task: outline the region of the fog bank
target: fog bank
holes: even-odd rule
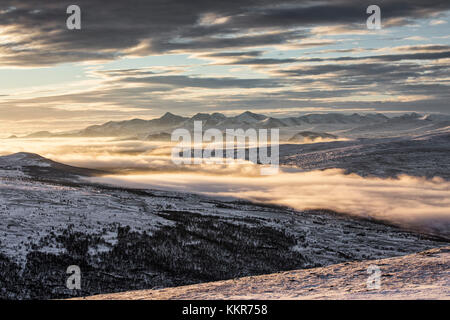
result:
[[[231,197],[266,203],[285,205],[299,210],[310,209],[329,209],[357,216],[374,218],[405,227],[450,238],[450,183],[438,178],[430,180],[402,175],[398,179],[366,178],[353,174],[345,175],[342,170],[332,169],[330,170],[306,172],[282,172],[277,175],[269,176],[256,176],[208,175],[191,173],[177,174],[170,173],[158,174],[110,176],[92,179],[91,181],[136,188],[154,188],[199,193],[212,196]]]

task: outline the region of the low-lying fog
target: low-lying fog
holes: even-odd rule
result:
[[[236,197],[260,202],[284,205],[297,209],[311,209],[324,208],[364,217],[372,217],[407,227],[442,235],[450,238],[450,184],[438,178],[431,180],[407,176],[402,176],[397,179],[364,178],[354,174],[345,175],[342,170],[331,169],[323,171],[301,172],[282,172],[276,175],[266,176],[217,175],[197,173],[159,173],[135,175],[118,175],[94,178],[91,181],[111,184],[121,186],[141,188],[154,188],[199,193],[214,196]]]

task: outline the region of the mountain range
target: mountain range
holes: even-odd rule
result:
[[[198,113],[191,117],[184,117],[167,112],[162,117],[150,120],[136,119],[117,121],[110,121],[100,125],[94,125],[77,131],[58,133],[53,133],[46,131],[35,132],[25,137],[28,138],[67,137],[133,137],[138,139],[149,140],[153,139],[155,134],[168,133],[176,128],[186,128],[192,131],[195,121],[202,121],[202,129],[217,128],[222,130],[240,128],[244,129],[253,128],[257,129],[266,128],[278,128],[289,131],[290,128],[300,128],[302,131],[316,129],[312,131],[328,131],[344,130],[347,134],[355,135],[370,131],[377,131],[381,132],[392,129],[407,129],[433,125],[437,128],[450,126],[450,115],[421,115],[416,113],[404,114],[399,116],[389,117],[381,113],[365,114],[350,114],[334,113],[310,114],[294,117],[275,118],[247,111],[235,116],[227,116],[221,113]]]

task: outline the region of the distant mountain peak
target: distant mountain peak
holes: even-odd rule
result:
[[[206,113],[198,113],[196,114],[190,119],[195,120],[206,120],[210,118],[211,116],[210,114]]]
[[[168,120],[181,118],[181,117],[170,112],[167,112],[159,119],[164,120]]]
[[[263,120],[269,117],[259,114],[254,113],[250,111],[246,111],[234,117],[236,119],[248,122],[254,122]]]
[[[247,110],[247,111],[244,112],[239,115],[246,115],[254,117],[260,117],[264,115],[258,114],[257,114],[253,112]]]

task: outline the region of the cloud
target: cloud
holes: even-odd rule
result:
[[[159,85],[164,84],[176,87],[191,87],[219,89],[222,88],[264,88],[269,87],[273,88],[282,86],[276,79],[243,79],[228,77],[217,77],[215,78],[183,76],[179,76],[161,76],[139,77],[130,77],[119,80],[122,82],[149,84],[157,84]]]
[[[230,52],[224,51],[226,52],[203,53],[205,54],[198,55],[198,57],[203,58],[228,58],[233,57],[231,58],[240,57],[254,57],[259,56],[264,52],[262,51],[246,51]]]
[[[433,52],[450,51],[450,45],[436,44],[429,44],[425,45],[421,45],[403,46],[392,48],[393,51],[408,52],[406,51],[417,52],[417,51],[424,52]]]
[[[231,62],[226,63],[224,64],[235,65],[277,65],[282,64],[293,63],[298,62],[298,59],[294,58],[275,59],[275,58],[248,58],[244,59],[238,59]]]
[[[67,62],[98,61],[116,59],[130,54],[137,55],[145,55],[175,51],[199,51],[208,49],[231,48],[241,48],[281,44],[310,36],[306,28],[319,25],[364,25],[367,2],[345,0],[320,2],[285,0],[275,3],[269,0],[211,1],[196,1],[188,3],[182,0],[166,0],[163,5],[154,1],[108,1],[107,5],[101,0],[80,0],[76,2],[82,9],[82,29],[78,31],[67,30],[65,24],[67,16],[66,9],[71,3],[66,1],[52,0],[38,3],[13,0],[3,0],[0,15],[0,25],[6,35],[0,50],[0,64],[4,66],[36,66],[49,65]],[[392,0],[382,2],[383,17],[386,21],[425,18],[450,9],[450,3],[444,0],[422,1],[411,1]]]
[[[429,24],[433,26],[436,25],[440,25],[445,24],[448,22],[444,20],[431,20]]]
[[[424,37],[420,36],[413,36],[405,38],[405,40],[420,41],[424,41],[428,40]]]
[[[397,99],[401,95],[414,97],[420,91],[423,96],[421,99],[417,97],[413,100],[428,100],[427,110],[432,111],[432,101],[436,100],[436,104],[441,104],[440,110],[445,112],[447,108],[445,102],[448,97],[447,93],[449,88],[445,81],[450,67],[448,64],[423,64],[409,63],[389,64],[377,62],[367,62],[365,63],[337,63],[294,66],[280,70],[274,71],[274,73],[296,78],[299,83],[330,91],[330,88],[335,89],[337,93],[343,90],[352,90],[354,96],[363,95],[372,100],[372,105],[377,109],[376,103],[385,99],[391,104],[391,108],[398,107],[401,101]],[[348,99],[347,105],[352,104],[352,99]],[[360,107],[365,104],[360,102]],[[410,90],[414,88],[419,91]],[[352,95],[349,91],[348,96]],[[396,60],[390,58],[387,60]]]
[[[407,228],[438,235],[450,238],[450,214],[448,210],[450,203],[449,183],[437,178],[430,180],[406,176],[402,176],[397,179],[365,178],[355,175],[345,175],[341,170],[331,169],[332,170],[297,173],[281,173],[275,176],[260,177],[242,176],[236,171],[237,176],[217,175],[207,175],[190,172],[171,174],[155,174],[116,176],[110,176],[92,179],[92,181],[129,187],[144,188],[157,188],[166,190],[189,191],[213,196],[234,197],[253,201],[287,206],[298,210],[315,209],[330,209],[339,212],[360,217],[376,219]],[[201,167],[197,173],[202,173]]]
[[[347,57],[329,58],[318,58],[302,59],[301,62],[307,62],[344,61],[349,61],[368,60],[388,62],[400,61],[413,60],[430,60],[443,59],[450,58],[450,49],[449,51],[437,52],[427,52],[400,54],[388,54],[365,56],[352,57],[348,56]],[[426,47],[422,49],[426,52]]]

